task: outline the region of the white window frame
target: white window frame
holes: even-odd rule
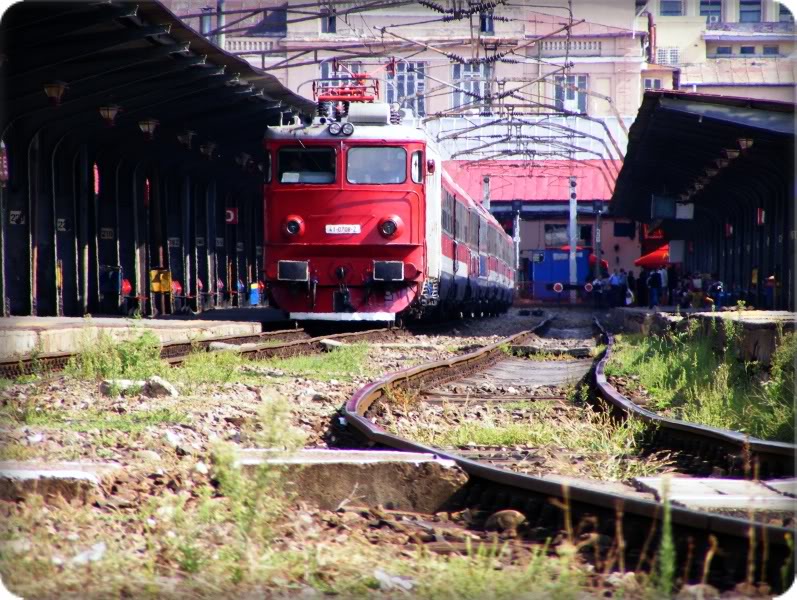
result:
[[[684,16],[684,0],[659,0],[659,16],[665,16],[663,17],[674,16]],[[679,2],[680,6],[680,10],[678,15],[667,14],[663,14],[662,10],[664,1],[669,2]]]
[[[585,74],[572,74],[565,76],[557,76],[554,80],[555,88],[554,93],[555,103],[560,110],[564,110],[576,113],[587,114],[588,110],[588,95],[586,92],[589,88],[589,77]],[[562,87],[562,94],[561,107],[557,94],[559,87]],[[585,91],[576,91],[575,88],[584,89]],[[583,111],[581,106],[583,103]]]
[[[398,103],[403,108],[411,108],[415,116],[426,116],[425,89],[426,85],[425,76],[428,65],[424,62],[396,62],[396,70],[395,74],[388,73],[386,79],[386,97],[388,104]]]
[[[335,72],[332,68],[333,61],[325,61],[320,64],[320,71],[319,76],[322,81],[319,82],[319,89],[322,90],[340,85],[344,82],[340,81],[325,81],[331,78],[339,78],[347,80],[353,79],[349,71],[355,73],[362,72],[362,63],[357,61],[349,62],[342,62],[338,63],[341,67],[345,66],[348,70],[341,68]]]
[[[649,90],[658,90],[662,89],[662,80],[659,78],[644,78],[643,85],[644,85],[644,89]]]
[[[484,98],[490,89],[490,66],[484,63],[476,64],[464,64],[454,63],[452,67],[452,82],[456,87],[452,94],[452,109],[473,106],[471,111],[477,113],[489,112],[487,107],[482,107],[483,100],[474,97],[467,93],[477,94],[480,98]]]
[[[658,47],[656,50],[656,64],[677,66],[680,65],[680,49],[677,47]]]

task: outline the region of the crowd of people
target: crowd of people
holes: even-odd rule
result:
[[[594,302],[597,307],[604,308],[627,306],[639,306],[651,308],[662,305],[672,305],[683,309],[692,308],[710,308],[715,306],[723,291],[723,284],[716,275],[693,273],[682,276],[674,265],[650,269],[643,268],[639,274],[623,269],[615,269],[610,275],[606,268],[600,277],[592,281]]]

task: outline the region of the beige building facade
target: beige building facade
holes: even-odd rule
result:
[[[307,0],[226,0],[226,8],[260,8],[264,11],[241,22],[251,27],[225,36],[223,47],[274,73],[289,89],[309,97],[329,78],[347,79],[355,72],[369,73],[378,80],[382,99],[412,109],[447,159],[465,161],[495,178],[494,167],[503,160],[526,161],[530,179],[546,171],[546,161],[557,161],[557,178],[587,178],[583,165],[600,170],[603,178],[613,182],[617,171],[608,164],[623,160],[628,132],[647,89],[687,89],[694,92],[794,101],[793,18],[787,8],[772,0],[573,0],[571,16],[566,0],[555,0],[543,9],[524,2],[507,3],[489,11],[464,14],[469,4],[460,0],[440,0],[367,10],[368,2],[321,2],[309,8]],[[604,250],[611,268],[631,269],[641,250],[641,228],[633,235],[613,236],[614,222],[606,218]],[[547,246],[545,231],[560,228],[567,218],[562,214],[522,212],[520,249],[526,251]],[[609,202],[611,188],[603,194],[581,199],[584,203]],[[595,218],[580,209],[579,221],[590,224]],[[541,202],[539,192],[532,198],[513,198],[514,202]],[[549,200],[562,201],[552,190]]]

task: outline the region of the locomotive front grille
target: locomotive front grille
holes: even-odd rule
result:
[[[286,281],[308,281],[309,277],[309,267],[307,261],[278,261],[278,279]]]
[[[377,281],[402,281],[404,278],[404,263],[401,261],[374,261],[373,279]]]

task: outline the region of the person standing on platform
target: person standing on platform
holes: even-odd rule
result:
[[[634,293],[635,297],[638,297],[638,291],[635,277],[633,271],[629,271],[627,277],[627,288]]]
[[[636,279],[637,287],[637,292],[636,297],[637,303],[640,307],[647,305],[648,301],[647,286],[647,280],[649,273],[644,267],[640,272],[640,276]]]
[[[651,309],[659,305],[659,296],[662,285],[661,274],[660,270],[652,270],[647,279],[648,297],[648,307]]]
[[[668,287],[668,276],[666,267],[663,264],[659,271],[661,283],[660,290],[660,301],[663,306],[669,304]]]
[[[677,303],[674,299],[677,291],[679,287],[679,280],[677,271],[676,266],[671,264],[667,269],[667,284],[669,295],[670,303],[674,305]]]
[[[609,280],[610,288],[610,298],[611,296],[610,305],[612,307],[621,306],[620,295],[621,294],[620,287],[620,277],[618,273],[617,269],[615,269]]]

